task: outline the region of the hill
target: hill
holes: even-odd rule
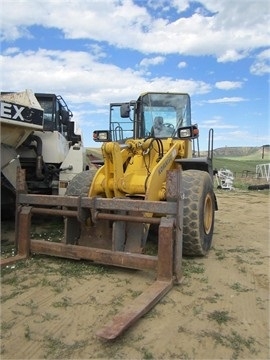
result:
[[[269,161],[270,157],[270,146],[268,145],[263,145],[265,146],[257,147],[226,147],[214,149],[214,157],[228,158],[229,159],[231,158],[235,160],[239,157],[239,160],[256,160],[265,159]]]

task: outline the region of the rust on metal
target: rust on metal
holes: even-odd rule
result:
[[[159,227],[158,248],[158,257],[159,261],[158,262],[157,279],[164,281],[170,281],[173,277],[173,251],[175,231],[174,230],[174,218],[163,218]]]
[[[128,328],[132,325],[141,317],[145,314],[171,289],[173,285],[172,281],[168,282],[156,281],[151,285],[129,305],[119,314],[117,315],[106,325],[103,328],[96,332],[96,335],[101,338],[107,340],[112,340],[120,335]]]
[[[25,174],[26,170],[18,167],[17,169],[16,178],[16,189],[17,193],[27,193],[27,185],[25,179]]]
[[[174,257],[173,262],[174,270],[173,270],[175,278],[175,283],[181,283],[183,275],[182,270],[182,250],[183,228],[183,202],[184,196],[182,182],[182,171],[167,171],[167,177],[166,196],[167,202],[175,202],[177,207],[176,211],[175,222],[175,238]]]
[[[70,258],[78,260],[82,259],[86,260],[90,260],[94,262],[106,265],[112,265],[129,268],[141,270],[148,269],[148,270],[152,269],[156,271],[158,260],[157,256],[148,255],[132,253],[128,253],[119,251],[114,251],[103,249],[84,246],[72,245],[68,245],[61,243],[50,242],[42,240],[31,240],[31,252],[38,254],[57,256],[61,257]]]
[[[18,245],[18,255],[22,256],[29,257],[30,253],[30,236],[31,216],[31,207],[29,206],[24,206],[26,207],[22,207],[18,221],[18,225],[20,230],[18,235],[19,239],[16,241]]]
[[[32,253],[56,256],[78,260],[83,259],[103,264],[142,270],[154,270],[157,275],[157,280],[118,315],[107,324],[104,328],[97,332],[97,336],[104,339],[114,339],[154,306],[171,288],[174,283],[179,283],[182,277],[181,260],[182,260],[183,196],[181,188],[181,169],[171,170],[167,172],[166,194],[167,201],[153,201],[117,198],[112,199],[66,196],[29,195],[19,191],[17,195],[16,238],[18,251],[16,256],[2,260],[1,265],[6,265],[28,257]],[[32,215],[42,215],[40,214],[64,216],[64,241],[60,243],[50,242],[42,240],[30,240],[30,232]],[[158,225],[158,252],[157,256],[142,254],[150,224]],[[150,218],[147,213],[154,214]]]
[[[146,222],[150,224],[159,224],[160,222],[160,218],[153,218],[141,216],[124,215],[105,213],[103,213],[99,212],[101,213],[96,213],[95,219],[100,219],[114,220],[123,221],[128,221],[140,223]]]
[[[162,214],[171,215],[175,216],[177,209],[177,205],[175,202],[157,201],[151,201],[115,198],[111,199],[107,198],[91,198],[83,197],[83,198],[72,196],[53,196],[43,195],[23,194],[19,194],[19,202],[21,205],[26,204],[31,204],[32,207],[37,206],[42,209],[42,206],[51,207],[55,206],[59,208],[62,207],[77,208],[79,203],[81,207],[90,209],[107,211],[116,210],[114,211],[122,210],[126,211],[143,212],[152,212],[158,214]]]
[[[32,213],[35,214],[42,214],[46,215],[67,216],[76,217],[77,215],[77,211],[62,209],[57,209],[41,208],[35,207],[37,208],[32,208]]]
[[[9,266],[14,264],[21,260],[23,260],[27,259],[27,256],[16,255],[14,256],[3,259],[2,258],[0,263],[1,267]]]

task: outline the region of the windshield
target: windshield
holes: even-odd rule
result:
[[[148,93],[142,97],[142,119],[144,119],[144,126],[145,132],[144,136],[167,137],[173,137],[177,136],[177,129],[180,127],[191,125],[190,102],[189,94],[160,93]]]

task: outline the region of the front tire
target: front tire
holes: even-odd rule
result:
[[[215,196],[214,195],[212,179],[208,173],[204,171],[194,170],[187,170],[183,172],[184,207],[183,212],[183,254],[187,256],[205,256],[211,247],[214,227]]]

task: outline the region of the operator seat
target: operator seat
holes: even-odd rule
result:
[[[153,127],[151,132],[153,136],[159,137],[161,133],[161,132],[163,129],[163,117],[159,116],[158,116],[154,118],[154,122]]]

